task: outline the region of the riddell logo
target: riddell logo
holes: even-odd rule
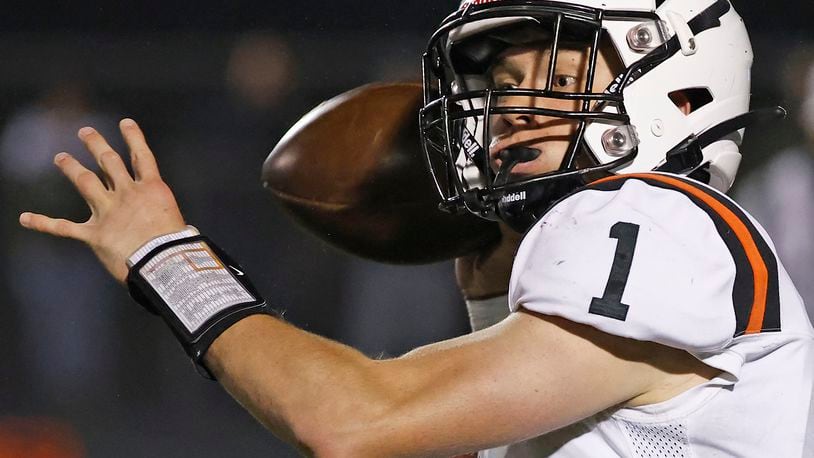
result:
[[[470,130],[465,129],[462,134],[462,146],[466,152],[467,156],[470,158],[474,158],[477,152],[481,150],[480,146],[477,142],[474,137],[469,131]]]
[[[521,191],[515,193],[509,194],[503,197],[501,200],[502,203],[514,203],[526,200],[527,196],[525,191]]]

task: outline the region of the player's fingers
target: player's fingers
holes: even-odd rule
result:
[[[121,157],[113,149],[99,132],[90,127],[85,127],[80,130],[78,135],[96,160],[101,169],[109,179],[109,184],[114,189],[127,185],[133,181]]]
[[[142,131],[136,122],[131,119],[127,118],[120,121],[120,129],[125,140],[130,150],[131,158],[131,162],[136,175],[136,179],[141,180],[160,178],[159,170],[154,155],[148,145]]]
[[[86,231],[82,225],[68,220],[51,218],[44,215],[27,212],[20,215],[19,222],[25,228],[52,235],[60,237],[70,238],[82,241],[85,241]]]
[[[55,157],[54,161],[57,166],[76,188],[80,194],[86,201],[94,212],[108,197],[105,186],[96,174],[89,170],[85,167],[68,153],[60,153]]]

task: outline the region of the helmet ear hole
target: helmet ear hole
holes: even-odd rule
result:
[[[713,97],[708,88],[688,88],[671,92],[668,95],[672,102],[687,116],[713,101]]]

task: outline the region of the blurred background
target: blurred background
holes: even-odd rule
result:
[[[422,48],[437,24],[456,7],[458,1],[258,2],[184,2],[4,2],[0,23],[0,264],[0,358],[0,457],[195,457],[297,456],[263,429],[216,384],[199,378],[165,325],[134,305],[80,244],[25,232],[17,226],[17,215],[26,209],[83,221],[88,216],[84,204],[50,161],[58,151],[85,154],[74,133],[83,125],[93,125],[120,147],[116,124],[125,115],[140,121],[188,220],[218,242],[245,266],[268,299],[289,311],[286,318],[305,329],[352,345],[372,356],[398,355],[420,345],[469,332],[465,311],[455,287],[451,262],[419,267],[386,266],[356,259],[325,245],[296,227],[259,186],[261,161],[293,122],[322,100],[370,81],[418,81]],[[783,104],[792,112],[787,122],[752,129],[747,135],[744,167],[735,191],[771,232],[787,268],[810,304],[814,298],[809,272],[814,271],[814,247],[809,233],[814,224],[814,31],[814,2],[799,0],[768,2],[735,1],[751,32],[756,54],[754,105]]]

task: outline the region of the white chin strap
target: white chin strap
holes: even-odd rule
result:
[[[708,170],[710,174],[710,185],[720,191],[726,193],[733,186],[742,158],[738,145],[733,140],[722,140],[711,145],[704,149],[704,156],[715,158],[709,162]]]

